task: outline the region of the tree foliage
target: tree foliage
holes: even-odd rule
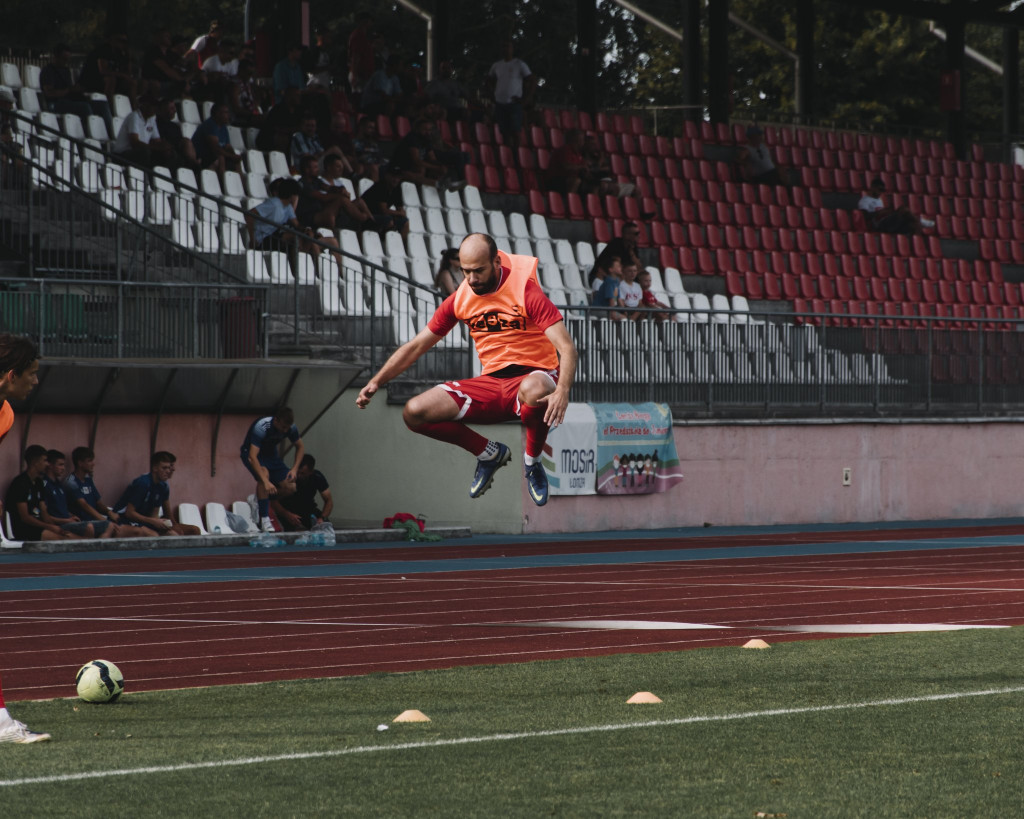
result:
[[[946,45],[929,30],[928,22],[846,3],[822,0],[816,4],[814,115],[819,119],[871,126],[915,125],[940,133],[946,121],[939,107],[939,81]],[[449,0],[451,27],[448,54],[464,84],[479,89],[505,38],[513,38],[519,54],[541,81],[537,100],[547,104],[574,104],[578,91],[576,60],[578,42],[575,0]],[[90,49],[112,23],[127,30],[140,51],[160,25],[191,37],[205,31],[210,19],[218,18],[227,29],[241,34],[243,3],[239,0],[108,0],[108,4],[88,4],[75,0],[49,0],[41,6],[31,0],[6,0],[1,45],[46,50],[55,40],[67,40],[78,52]],[[612,0],[597,0],[598,59],[596,83],[601,107],[612,110],[650,105],[678,106],[682,101],[682,44],[627,12]],[[735,116],[784,119],[795,114],[795,68],[791,59],[736,25],[729,25],[729,84]],[[389,51],[398,51],[423,66],[427,58],[425,21],[396,2],[310,0],[311,20],[335,31],[337,45],[343,48],[358,11],[370,11]],[[1001,78],[968,60],[962,93],[972,131],[998,131],[1001,124]],[[730,11],[791,50],[796,50],[796,4],[767,0],[730,0]],[[284,37],[284,21],[295,19],[297,0],[254,0],[252,24]],[[967,43],[996,62],[1002,59],[1002,31],[992,26],[970,25]],[[678,29],[683,5],[676,0],[635,0],[645,9]],[[108,9],[120,2],[129,10],[125,20],[108,20]],[[705,30],[702,61],[706,89],[708,64]],[[417,0],[430,12],[435,0]]]

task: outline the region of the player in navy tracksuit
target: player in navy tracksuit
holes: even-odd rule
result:
[[[240,449],[240,456],[243,463],[256,480],[256,497],[261,530],[265,532],[274,532],[274,526],[269,516],[269,497],[274,494],[279,498],[294,494],[297,469],[304,455],[304,446],[294,421],[294,414],[290,408],[284,407],[277,410],[274,415],[258,419],[250,427]],[[280,457],[279,446],[286,438],[295,445],[295,456],[293,468],[289,469]]]

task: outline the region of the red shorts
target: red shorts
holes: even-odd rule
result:
[[[538,369],[517,376],[502,378],[489,375],[484,375],[458,381],[451,381],[440,385],[457,403],[459,410],[455,420],[484,424],[496,423],[518,419],[520,415],[520,404],[518,398],[518,391],[522,380],[535,371],[549,377],[553,384],[557,385],[559,371]]]

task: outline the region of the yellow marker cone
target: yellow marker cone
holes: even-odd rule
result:
[[[404,711],[392,721],[396,723],[403,722],[429,722],[430,718],[418,710],[413,709]]]
[[[646,691],[642,691],[636,693],[626,701],[629,704],[651,704],[662,703],[662,700],[652,693]]]
[[[766,649],[770,648],[770,645],[762,639],[751,639],[741,647],[751,649]]]

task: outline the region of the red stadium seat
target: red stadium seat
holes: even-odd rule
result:
[[[559,220],[564,220],[567,216],[564,203],[561,194],[554,191],[547,193],[548,199],[548,213],[550,219]],[[602,241],[600,240],[595,237],[596,241]]]
[[[482,191],[489,193],[502,193],[502,188],[501,179],[498,170],[495,166],[485,166],[483,169],[483,180]]]
[[[586,216],[581,197],[576,193],[568,193],[566,196],[566,206],[568,217],[572,220],[584,220]]]
[[[529,190],[528,197],[530,212],[542,215],[547,215],[547,204],[543,194],[538,190]]]

